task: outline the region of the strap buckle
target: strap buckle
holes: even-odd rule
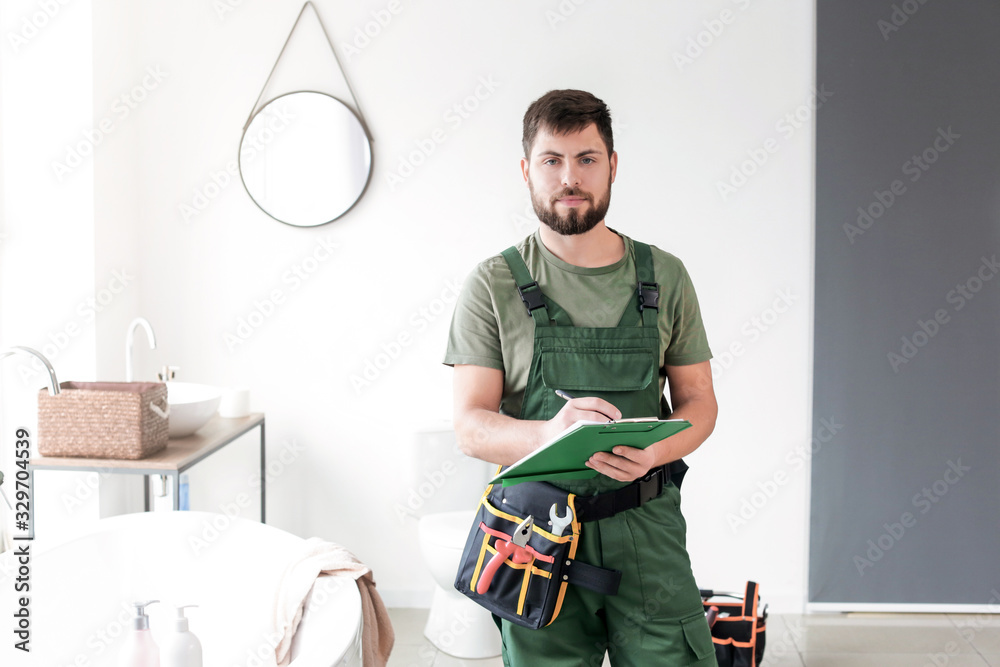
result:
[[[665,472],[663,466],[660,466],[650,471],[643,477],[638,480],[637,489],[637,506],[640,506],[647,502],[656,498],[662,494],[664,486]]]
[[[518,285],[517,288],[520,296],[527,309],[529,316],[533,310],[545,307],[544,298],[543,294],[535,280],[525,285]]]
[[[640,281],[638,284],[639,310],[641,311],[646,308],[650,308],[658,311],[659,292],[657,283],[651,283]]]

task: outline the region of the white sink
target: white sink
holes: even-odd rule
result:
[[[221,398],[221,390],[216,387],[202,384],[170,381],[166,383],[168,392],[169,414],[169,438],[178,438],[190,435],[206,424],[216,414]]]

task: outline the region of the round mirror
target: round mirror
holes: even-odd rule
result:
[[[244,132],[240,147],[239,163],[242,181],[250,197],[266,213],[277,220],[294,226],[311,227],[329,223],[346,213],[361,197],[370,179],[372,157],[369,139],[359,119],[347,106],[332,96],[315,92],[292,92],[271,100],[255,114]]]

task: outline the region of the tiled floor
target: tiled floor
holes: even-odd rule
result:
[[[773,615],[769,618],[765,656],[762,667],[1000,667],[1000,615],[920,614],[901,615],[883,614],[815,614],[811,615]],[[396,636],[396,643],[388,667],[501,667],[500,657],[484,660],[461,660],[440,652],[423,637],[422,630],[427,617],[427,609],[390,609]]]

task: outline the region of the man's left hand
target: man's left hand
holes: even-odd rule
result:
[[[586,465],[600,473],[619,481],[630,482],[644,476],[656,463],[653,447],[642,449],[625,446],[617,446],[613,448],[613,453],[597,452],[587,461]]]

